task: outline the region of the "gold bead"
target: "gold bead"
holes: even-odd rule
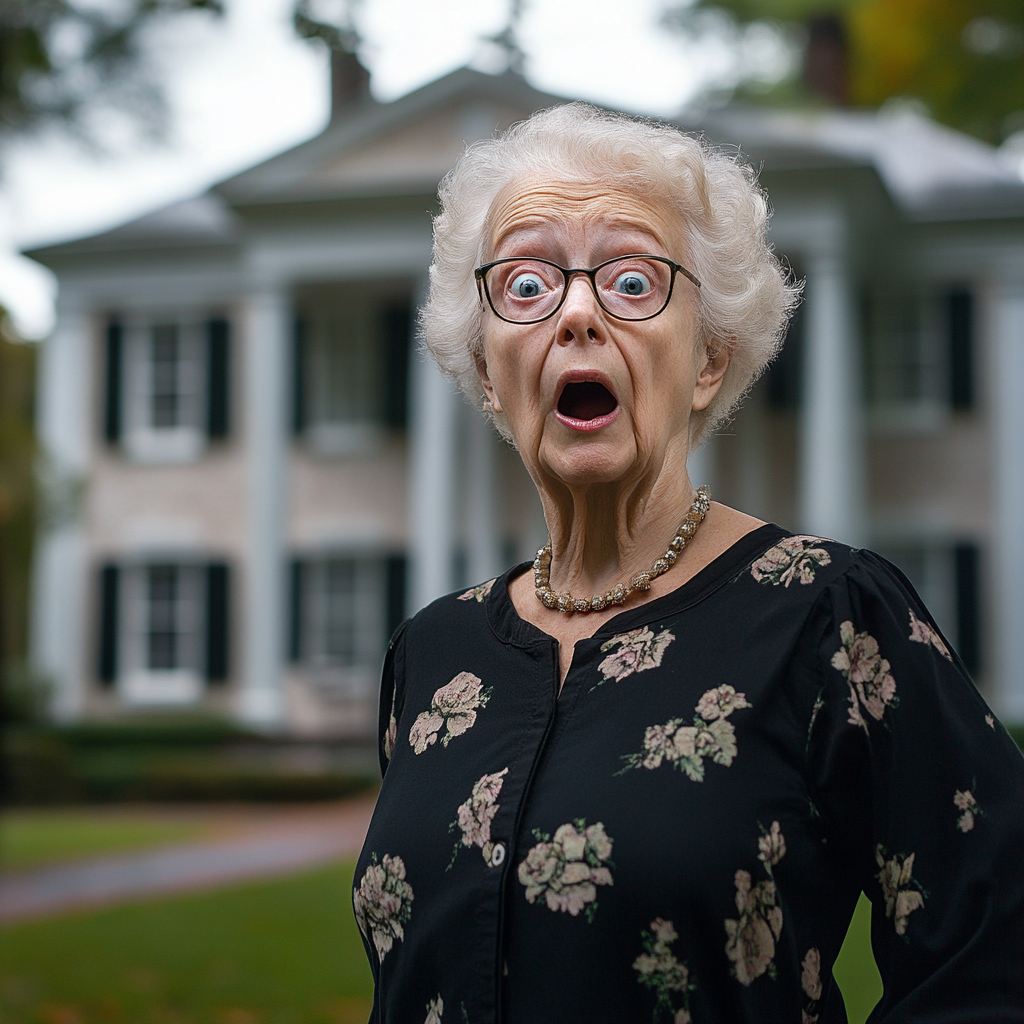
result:
[[[571,612],[573,609],[573,600],[571,596],[568,592],[557,594],[557,606],[559,611],[565,613]]]
[[[633,588],[642,591],[646,591],[650,589],[652,584],[652,577],[650,573],[646,572],[639,572],[630,581]]]
[[[590,602],[591,609],[594,611],[602,611],[607,605],[606,597],[599,595],[594,595]]]
[[[574,611],[580,613],[589,612],[591,609],[589,599],[578,598],[574,600]]]

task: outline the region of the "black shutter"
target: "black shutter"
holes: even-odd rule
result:
[[[230,617],[230,582],[229,565],[214,561],[206,566],[206,680],[211,683],[223,683],[229,676]]]
[[[305,382],[306,358],[306,328],[304,320],[297,316],[294,322],[293,343],[292,390],[292,427],[294,435],[302,435],[307,425]]]
[[[979,578],[980,554],[978,546],[971,543],[962,543],[955,546],[955,567],[958,652],[970,672],[975,673],[979,670],[981,662],[980,611],[980,582]]]
[[[103,426],[104,437],[110,444],[115,444],[120,440],[122,429],[122,376],[123,354],[123,327],[118,321],[112,320],[107,324],[105,343],[105,388]]]
[[[101,567],[99,579],[99,627],[98,674],[100,682],[106,686],[112,686],[116,681],[118,666],[119,571],[117,566],[108,564]]]
[[[387,632],[389,638],[406,617],[405,605],[406,599],[406,572],[407,560],[404,555],[393,555],[386,558],[386,570]]]
[[[804,325],[803,304],[796,311],[790,322],[784,344],[779,354],[766,370],[764,376],[765,401],[769,408],[780,411],[797,409],[800,403]]]
[[[210,439],[219,439],[226,437],[229,432],[230,323],[226,318],[212,318],[207,322],[208,360],[207,393],[208,398],[207,419],[207,432]]]
[[[948,333],[950,352],[950,399],[953,409],[960,411],[970,410],[974,404],[973,328],[974,324],[973,296],[970,291],[961,289],[950,292],[947,297]]]
[[[289,593],[288,654],[289,662],[294,663],[300,662],[302,655],[302,610],[303,564],[301,560],[295,559],[290,564]]]
[[[412,307],[408,301],[386,304],[381,311],[381,331],[385,361],[385,380],[383,409],[386,426],[396,430],[405,429],[407,424],[408,385],[408,366],[410,355],[410,343],[412,331]]]

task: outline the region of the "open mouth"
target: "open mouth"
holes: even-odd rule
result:
[[[559,398],[557,406],[558,412],[563,416],[570,419],[583,422],[595,420],[608,415],[616,409],[618,403],[615,397],[606,386],[597,381],[572,381],[565,385]]]

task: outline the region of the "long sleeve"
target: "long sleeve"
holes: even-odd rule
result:
[[[804,629],[807,642],[816,643],[820,690],[809,731],[808,751],[811,791],[826,828],[827,842],[838,843],[847,869],[872,902],[872,944],[886,992],[871,1017],[871,1022],[1018,1022],[1024,1018],[1024,760],[1009,735],[996,720],[905,577],[877,555],[860,550],[848,571],[828,586]]]
[[[378,713],[378,754],[382,777],[385,775],[393,753],[397,736],[397,721],[401,714],[399,695],[400,688],[400,678],[404,676],[404,638],[410,620],[407,619],[398,626],[389,642],[382,671]]]

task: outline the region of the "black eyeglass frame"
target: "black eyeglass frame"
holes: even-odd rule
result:
[[[625,322],[643,322],[659,316],[667,307],[672,297],[676,273],[681,273],[700,290],[701,282],[686,268],[666,257],[652,254],[635,253],[612,258],[591,269],[583,268],[564,268],[551,261],[535,257],[509,257],[493,261],[476,268],[474,272],[478,290],[482,290],[492,311],[502,321],[514,324],[529,325],[540,323],[554,316],[565,302],[572,276],[578,274],[583,274],[589,279],[596,299],[602,310],[615,319]],[[551,266],[562,274],[564,282],[562,296],[554,308],[542,317],[531,320],[511,320],[498,312],[490,295],[487,279],[488,273],[495,267],[506,263],[527,261]],[[608,265],[625,260],[637,258],[653,260],[667,265],[672,270],[667,298],[663,305],[657,312],[644,317],[633,318],[621,316],[608,309],[602,301],[596,283],[596,274]]]

